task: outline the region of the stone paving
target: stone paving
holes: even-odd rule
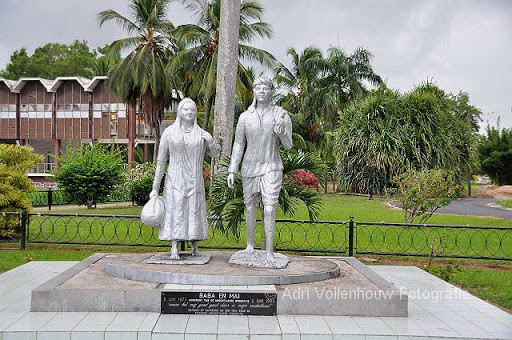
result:
[[[192,339],[394,339],[512,339],[512,315],[477,298],[415,267],[399,266],[375,266],[369,267],[399,288],[409,293],[409,317],[363,317],[294,315],[260,316],[171,315],[141,312],[82,312],[30,312],[31,290],[76,264],[77,262],[57,262],[33,261],[0,275],[0,340],[149,340]]]

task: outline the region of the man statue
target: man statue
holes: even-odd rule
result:
[[[290,117],[286,111],[279,107],[271,104],[274,86],[271,78],[259,77],[254,80],[253,88],[254,100],[251,105],[239,118],[236,130],[230,165],[228,169],[229,173],[227,180],[229,188],[234,189],[235,176],[243,156],[241,173],[242,177],[244,200],[246,208],[247,242],[245,253],[254,253],[254,232],[256,221],[256,210],[261,199],[263,205],[263,211],[266,247],[266,263],[271,265],[275,262],[273,249],[275,232],[275,210],[281,188],[283,176],[283,164],[279,152],[280,143],[287,149],[292,148],[292,125]]]

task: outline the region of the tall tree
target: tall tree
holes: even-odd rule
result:
[[[86,41],[80,41],[76,40],[69,45],[57,43],[48,43],[41,47],[36,48],[33,55],[29,56],[25,48],[16,51],[11,55],[10,62],[2,72],[0,72],[0,76],[9,79],[16,80],[22,77],[39,77],[49,79],[54,79],[60,76],[79,76],[86,77],[90,76],[88,68],[92,67],[96,59],[94,51],[91,51]]]
[[[482,119],[481,118],[482,113],[480,109],[470,104],[469,94],[461,91],[456,95],[451,95],[450,98],[453,103],[453,113],[456,117],[461,118],[463,122],[461,123],[461,120],[457,120],[460,124],[464,124],[467,126],[458,130],[464,134],[459,137],[465,142],[461,147],[464,154],[467,183],[467,193],[470,197],[472,192],[471,187],[472,178],[474,170],[478,168],[478,139],[479,123]]]
[[[504,128],[500,129],[498,120],[498,127],[492,127],[488,125],[486,131],[486,136],[481,137],[481,141],[479,147],[479,155],[481,163],[481,170],[490,177],[493,182],[499,185],[512,185],[512,129],[508,129]]]
[[[211,113],[214,103],[216,87],[220,21],[221,0],[183,0],[187,9],[193,12],[196,19],[196,24],[187,24],[178,26],[174,33],[179,44],[183,44],[186,47],[173,58],[170,68],[174,73],[184,69],[184,83],[182,87],[189,96],[196,99],[205,109],[205,118],[203,124],[204,129],[208,128]],[[270,25],[261,21],[263,8],[257,1],[249,0],[242,0],[240,7],[239,42],[239,58],[260,62],[267,66],[272,66],[275,60],[271,54],[263,50],[247,45],[257,37],[269,38],[272,33]],[[253,86],[248,81],[249,77],[241,63],[239,62],[237,83],[246,87]]]
[[[97,53],[101,54],[95,59],[92,67],[86,69],[90,74],[91,77],[100,76],[108,76],[113,69],[114,69],[116,65],[120,63],[122,58],[119,51],[113,53],[109,53],[109,45],[105,45],[105,46],[97,48]]]
[[[328,69],[326,77],[321,80],[326,90],[326,98],[324,98],[327,105],[331,105],[331,109],[326,111],[329,113],[339,115],[348,104],[353,100],[366,94],[370,91],[365,84],[366,82],[374,86],[383,84],[381,77],[375,73],[371,65],[372,53],[364,48],[358,47],[352,54],[346,55],[339,47],[329,47],[326,60]],[[328,121],[335,121],[335,119],[326,119]],[[335,111],[331,110],[335,108]]]
[[[315,145],[323,135],[320,130],[322,116],[322,112],[318,106],[322,100],[319,94],[318,81],[323,75],[326,68],[326,64],[324,58],[320,49],[310,46],[299,53],[295,48],[291,47],[287,50],[287,55],[291,57],[292,62],[290,70],[281,63],[275,69],[275,78],[277,83],[283,90],[288,92],[280,101],[282,106],[293,114],[292,118],[294,130],[297,134],[294,139],[299,139],[298,144],[311,151],[316,149]],[[303,138],[302,143],[299,137]]]
[[[111,53],[116,53],[125,50],[130,50],[129,54],[111,71],[107,84],[112,90],[124,100],[134,106],[136,99],[141,99],[143,115],[146,123],[153,128],[156,137],[155,154],[156,156],[160,137],[160,125],[163,114],[164,108],[170,101],[173,87],[172,75],[168,73],[166,68],[170,55],[168,38],[174,28],[171,22],[166,19],[166,9],[171,0],[130,0],[130,12],[132,19],[124,16],[113,10],[102,11],[98,15],[100,26],[107,22],[113,21],[117,23],[129,34],[135,35],[114,41],[110,46]]]

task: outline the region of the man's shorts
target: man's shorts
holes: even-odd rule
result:
[[[278,203],[279,194],[281,189],[283,174],[281,170],[277,170],[275,171],[271,171],[261,176],[253,177],[242,177],[244,200],[245,205],[249,204],[258,205],[261,197],[264,206],[275,205]]]

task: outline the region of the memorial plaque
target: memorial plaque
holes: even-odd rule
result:
[[[217,315],[276,315],[277,309],[277,294],[274,292],[263,293],[249,292],[201,292],[179,291],[162,291],[161,314],[194,314]]]

